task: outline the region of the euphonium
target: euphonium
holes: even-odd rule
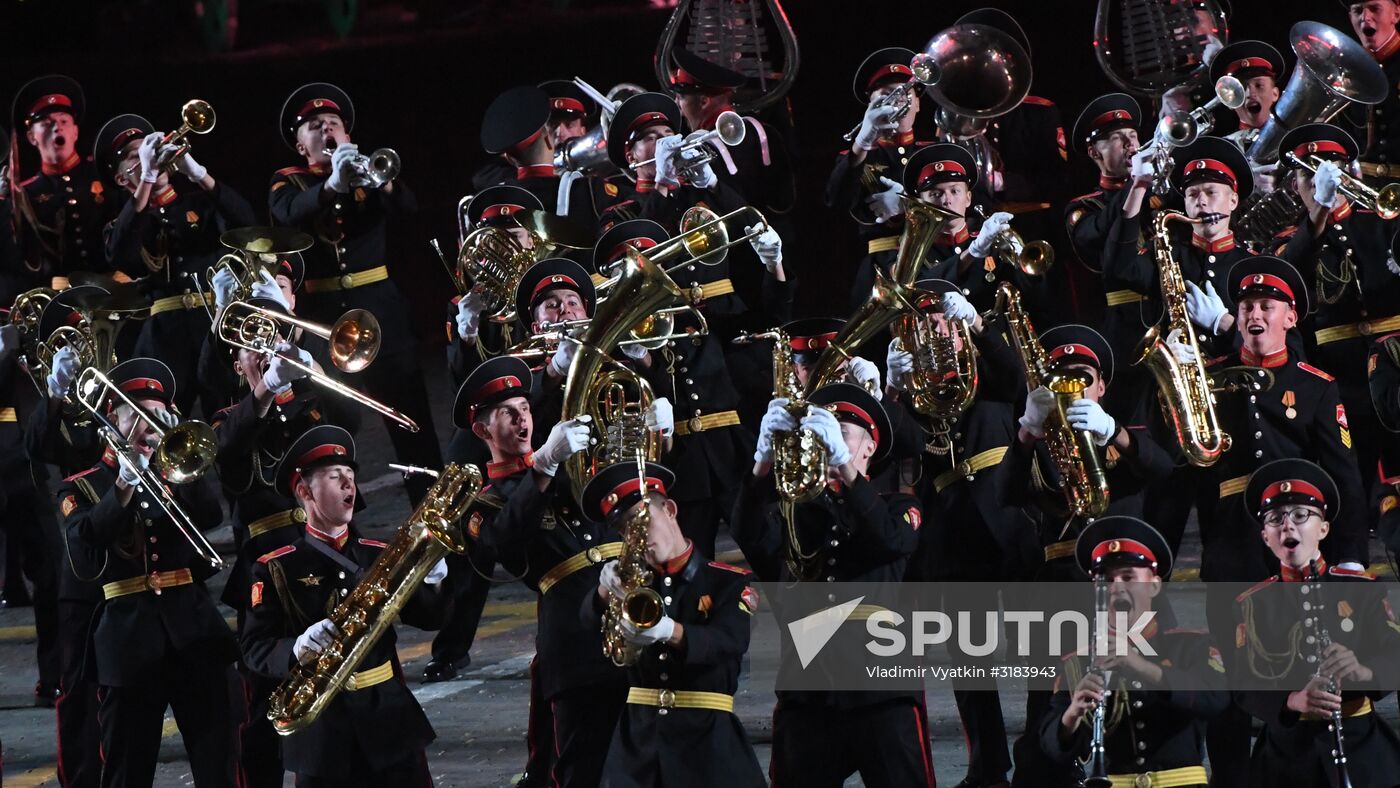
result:
[[[1084,430],[1073,430],[1069,425],[1065,410],[1082,394],[1091,381],[1087,374],[1076,370],[1055,370],[1021,304],[1019,292],[1010,284],[1004,282],[999,285],[994,311],[1004,313],[1010,340],[1020,356],[1029,391],[1044,386],[1054,394],[1056,406],[1045,422],[1045,440],[1059,476],[1070,509],[1076,516],[1097,517],[1103,514],[1109,502],[1109,488],[1104,468],[1092,435]]]
[[[623,595],[611,595],[602,622],[603,644],[604,654],[618,667],[634,665],[640,654],[640,648],[626,641],[621,632],[624,620],[639,629],[648,629],[656,625],[665,613],[661,598],[650,586],[652,571],[646,560],[647,544],[651,520],[649,503],[644,495],[641,505],[636,506],[624,516],[618,527],[623,543],[623,551],[618,560],[618,576]],[[636,459],[642,490],[646,489],[646,468],[644,458],[639,454]]]
[[[952,420],[957,418],[971,405],[978,387],[977,355],[968,324],[963,321],[946,320],[942,330],[931,315],[917,311],[898,316],[891,330],[902,347],[912,355],[913,370],[905,382],[905,391],[915,412],[935,419]],[[931,296],[919,294],[921,300]]]
[[[1146,363],[1158,385],[1162,409],[1167,421],[1172,424],[1177,441],[1189,462],[1200,467],[1212,466],[1230,445],[1230,439],[1222,430],[1215,412],[1211,378],[1207,373],[1187,312],[1185,283],[1171,251],[1170,222],[1177,221],[1198,224],[1202,219],[1190,219],[1180,212],[1162,211],[1153,216],[1152,229],[1161,292],[1166,314],[1166,334],[1176,331],[1195,354],[1196,361],[1189,365],[1181,364],[1166,345],[1161,326],[1152,327],[1136,347],[1134,364]]]
[[[460,554],[466,549],[458,524],[475,500],[482,487],[482,477],[476,466],[449,464],[439,475],[435,483],[356,587],[329,615],[339,632],[333,643],[319,654],[314,661],[297,664],[270,697],[267,716],[279,734],[289,735],[314,723],[350,679],[368,653],[419,586],[429,571],[449,550]]]

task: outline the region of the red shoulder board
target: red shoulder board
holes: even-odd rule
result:
[[[740,567],[717,561],[709,562],[709,566],[720,569],[744,575],[749,574],[749,571]]]
[[[1046,106],[1051,107],[1055,106],[1054,102],[1046,98],[1032,95],[1027,95],[1024,100],[1024,103],[1040,106]]]
[[[1368,580],[1376,580],[1375,576],[1371,575],[1368,571],[1334,566],[1330,566],[1327,571],[1329,575],[1353,578],[1362,578]]]
[[[1330,382],[1335,380],[1334,377],[1322,370],[1300,361],[1296,363],[1298,367]]]
[[[450,302],[454,306],[458,304],[464,296],[458,295],[452,298]]]
[[[615,203],[607,207],[606,211],[615,211],[625,206],[631,205],[635,205],[636,201],[632,199],[626,199]]]
[[[303,166],[292,166],[277,170],[276,175],[282,176],[298,174],[310,174],[310,170]]]
[[[294,552],[296,549],[296,545],[287,545],[263,555],[257,559],[257,563],[266,563],[272,559]]]
[[[366,538],[359,538],[357,543],[364,545],[379,548],[386,548],[389,546],[385,542],[378,540]]]
[[[97,470],[98,465],[68,477],[62,480],[66,482],[75,480],[87,475]]]
[[[26,187],[38,180],[40,176],[37,174],[21,182],[19,185],[22,188]]]
[[[1297,230],[1297,226],[1295,225],[1284,229],[1275,234],[1274,238],[1289,238],[1296,234]]]
[[[1104,195],[1104,191],[1101,189],[1074,198],[1071,202],[1076,202],[1090,199]]]
[[[1252,594],[1268,585],[1278,581],[1279,577],[1275,575],[1260,582],[1251,587],[1236,597],[1236,602],[1241,602]]]
[[[904,521],[910,525],[914,531],[918,531],[921,524],[921,513],[918,507],[914,506],[910,506],[905,512],[903,516]]]

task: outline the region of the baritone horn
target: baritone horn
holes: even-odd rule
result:
[[[216,327],[219,338],[231,346],[278,358],[303,372],[315,383],[377,412],[411,432],[420,431],[415,421],[393,408],[375,400],[294,357],[278,352],[275,347],[282,340],[281,329],[286,326],[296,327],[327,340],[332,364],[342,372],[355,373],[368,367],[379,351],[382,336],[377,319],[366,310],[354,309],[347,311],[330,327],[297,318],[243,301],[233,301],[224,308]]]
[[[1375,212],[1381,219],[1390,220],[1400,216],[1400,184],[1390,183],[1377,190],[1344,170],[1341,170],[1338,191],[1348,199],[1366,209]],[[1284,154],[1282,158],[1287,164],[1303,169],[1314,175],[1323,160],[1319,157],[1311,154],[1303,158],[1290,151]]]

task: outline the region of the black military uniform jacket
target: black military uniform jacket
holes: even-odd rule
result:
[[[1245,478],[1257,468],[1276,459],[1302,457],[1318,463],[1336,482],[1343,502],[1364,500],[1345,409],[1332,376],[1299,360],[1288,350],[1262,361],[1276,379],[1271,389],[1257,393],[1223,393],[1217,396],[1216,414],[1223,431],[1232,436],[1233,444],[1215,465],[1201,471],[1210,487],[1222,487],[1211,531],[1203,534],[1202,579],[1244,581],[1268,575],[1273,562],[1267,561],[1257,533],[1259,528],[1245,512],[1242,492]],[[1331,563],[1368,562],[1368,524],[1362,507],[1343,506],[1322,546]],[[1211,372],[1244,364],[1240,350],[1208,364]]]
[[[712,168],[719,180],[737,192],[745,202],[756,207],[768,217],[789,212],[796,203],[795,182],[785,138],[774,127],[751,116],[744,116],[745,137],[739,145],[722,149],[733,162],[736,172],[731,173],[722,154],[711,162]],[[712,119],[706,130],[714,128]]]
[[[865,199],[887,188],[878,179],[884,177],[902,184],[904,168],[910,158],[921,147],[930,143],[917,141],[912,131],[901,137],[880,139],[859,164],[853,163],[853,151],[844,150],[837,154],[827,185],[825,200],[827,207],[847,213],[856,223],[857,235],[866,248],[858,269],[862,274],[857,278],[865,284],[863,291],[858,284],[852,295],[854,304],[864,300],[868,295],[871,276],[862,272],[879,265],[886,272],[895,258],[898,241],[904,225],[902,216],[878,224]],[[874,183],[874,191],[869,187],[868,183]]]
[[[136,211],[134,199],[127,199],[107,235],[107,253],[114,267],[135,279],[148,277],[148,294],[157,297],[191,291],[191,286],[184,274],[201,275],[228,249],[219,244],[220,235],[226,230],[251,225],[255,220],[251,205],[235,190],[219,181],[211,192],[198,187],[180,193],[172,187],[163,192],[152,194],[145,211]]]
[[[558,200],[560,190],[561,176],[555,173],[552,165],[543,165],[540,169],[522,167],[517,169],[514,179],[506,182],[513,183],[535,195],[548,213],[563,216],[580,227],[592,227],[598,218],[594,207],[593,190],[588,177],[580,177],[572,180],[569,190],[567,213],[560,214]]]
[[[1380,513],[1376,532],[1393,551],[1400,542],[1400,332],[1378,337],[1372,345],[1367,367],[1372,401],[1382,431],[1378,437],[1380,452],[1377,471],[1379,484],[1374,503]]]
[[[1033,307],[1040,284],[1033,282],[1014,266],[1008,264],[993,253],[980,260],[961,261],[962,255],[978,235],[965,227],[956,233],[943,232],[938,235],[915,279],[938,278],[956,284],[978,312],[986,312],[994,306],[998,286],[1002,281],[1010,282],[1030,303],[1027,307]]]
[[[684,642],[678,647],[662,643],[643,648],[636,664],[627,670],[630,686],[679,692],[697,691],[733,695],[737,692],[740,665],[750,640],[750,623],[758,598],[748,585],[751,575],[743,569],[709,561],[693,547],[665,568],[654,568],[651,588],[662,596],[664,612],[684,628]],[[734,713],[700,708],[661,709],[650,705],[628,704],[620,718],[604,769],[603,784],[623,786],[763,786],[767,783],[740,721]],[[584,627],[599,628],[606,605],[595,592],[582,602]]]
[[[119,503],[115,486],[118,476],[117,460],[110,454],[92,468],[62,481],[55,494],[73,560],[83,562],[74,569],[84,574],[94,570],[107,598],[100,608],[93,633],[96,681],[103,686],[130,687],[160,680],[160,672],[170,658],[228,664],[237,656],[234,639],[203,582],[215,574],[144,489],[135,493],[125,508]],[[216,497],[197,485],[174,488],[176,500],[198,528],[208,530],[223,517]],[[133,579],[142,590],[115,595],[110,584]],[[83,555],[74,557],[71,549],[81,544]]]
[[[279,170],[272,178],[268,200],[273,224],[293,227],[312,234],[317,244],[302,253],[306,269],[305,290],[298,296],[298,313],[310,320],[330,324],[349,308],[365,308],[375,315],[383,329],[383,354],[397,354],[412,349],[414,342],[406,304],[396,285],[388,279],[347,289],[322,290],[319,282],[370,271],[387,264],[387,219],[416,211],[416,198],[402,179],[394,180],[392,192],[355,186],[346,194],[327,193],[323,187],[329,176],[328,169],[299,166]]]
[[[1130,775],[1203,765],[1204,756],[1203,744],[1207,719],[1220,715],[1230,703],[1220,654],[1206,633],[1179,629],[1158,632],[1154,621],[1143,634],[1158,655],[1146,658],[1163,668],[1163,686],[1146,688],[1141,681],[1121,675],[1112,676],[1104,742],[1109,773]],[[1086,668],[1083,659],[1071,654],[1064,659],[1049,710],[1038,723],[1041,747],[1054,760],[1065,763],[1088,756],[1091,731],[1086,719],[1067,745],[1059,737],[1060,721]]]
[[[1364,147],[1359,158],[1367,183],[1382,184],[1400,179],[1400,161],[1395,160],[1400,145],[1400,87],[1400,41],[1393,37],[1379,52],[1373,53],[1383,72],[1389,89],[1384,99],[1376,105],[1350,104],[1335,122],[1343,127]]]
[[[1372,682],[1342,682],[1343,731],[1350,778],[1354,786],[1391,786],[1400,770],[1400,738],[1371,708],[1400,685],[1395,665],[1400,632],[1385,603],[1385,588],[1365,573],[1326,567],[1320,586],[1303,593],[1306,583],[1286,582],[1278,574],[1240,594],[1234,605],[1236,628],[1234,665],[1241,666],[1233,684],[1252,688],[1234,693],[1241,707],[1264,723],[1250,766],[1257,785],[1335,785],[1332,764],[1333,737],[1325,719],[1306,719],[1286,707],[1290,691],[1305,686],[1317,667],[1316,656],[1319,644],[1305,642],[1312,632],[1302,623],[1305,616],[1318,615],[1332,642],[1343,644],[1355,653],[1358,661],[1375,673]]]
[[[620,555],[620,544],[611,528],[584,518],[575,504],[568,477],[562,466],[545,492],[536,487],[536,472],[522,463],[517,468],[488,466],[489,482],[468,514],[465,527],[477,565],[489,566],[485,558],[493,558],[540,595],[538,606],[537,656],[542,693],[547,700],[564,691],[590,685],[622,685],[624,675],[603,655],[600,629],[583,625],[578,614],[582,599],[597,591],[602,562]],[[571,558],[579,567],[566,573],[564,566]]]
[[[35,272],[34,284],[48,285],[50,276],[65,276],[72,270],[106,271],[110,269],[104,252],[103,228],[115,213],[119,201],[109,194],[93,160],[74,155],[68,166],[52,174],[42,171],[19,184],[25,197],[12,208],[19,212],[21,228],[18,240],[27,266]]]
[[[250,606],[239,635],[243,663],[252,671],[273,680],[285,679],[297,661],[292,650],[296,640],[309,626],[329,616],[378,558],[386,544],[376,540],[358,537],[353,523],[341,549],[304,531],[298,540],[260,557],[252,567],[252,583],[249,590]],[[386,665],[393,669],[391,678],[353,691],[342,691],[313,725],[281,739],[283,764],[292,773],[331,778],[348,778],[355,759],[345,757],[348,750],[358,751],[374,770],[386,768],[420,751],[436,737],[432,727],[405,682],[395,648],[397,637],[392,624],[369,650],[358,672]],[[406,624],[429,630],[440,626],[441,612],[437,591],[423,585],[399,614]]]

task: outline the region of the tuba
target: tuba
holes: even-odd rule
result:
[[[1230,438],[1222,430],[1215,412],[1211,378],[1206,371],[1187,312],[1186,299],[1187,291],[1179,267],[1171,253],[1170,223],[1174,221],[1201,223],[1205,218],[1193,220],[1176,211],[1160,211],[1153,216],[1152,228],[1161,292],[1166,314],[1166,333],[1176,331],[1196,354],[1196,361],[1188,367],[1181,365],[1164,342],[1162,326],[1151,327],[1133,352],[1134,364],[1146,364],[1157,383],[1164,417],[1173,427],[1177,442],[1189,462],[1199,467],[1210,467],[1230,445]]]
[[[1104,468],[1092,436],[1087,431],[1070,429],[1065,412],[1072,402],[1081,397],[1090,380],[1086,374],[1075,370],[1055,370],[1020,302],[1020,294],[1011,284],[1003,282],[999,287],[993,312],[1004,313],[1010,340],[1021,359],[1028,388],[1032,390],[1044,386],[1055,395],[1056,406],[1047,419],[1045,440],[1059,475],[1069,508],[1074,515],[1089,518],[1099,517],[1106,511],[1109,501],[1109,488]]]
[[[602,620],[603,646],[604,653],[617,667],[626,667],[635,664],[642,649],[624,640],[621,624],[625,621],[640,629],[650,629],[664,616],[664,607],[659,594],[650,587],[653,573],[646,560],[647,542],[650,526],[650,508],[644,495],[642,503],[628,512],[618,526],[624,548],[618,562],[618,577],[624,593],[620,596],[611,595]],[[646,465],[642,454],[635,456],[642,491],[646,489]]]
[[[779,0],[680,0],[659,39],[654,58],[654,69],[659,85],[669,85],[673,50],[678,45],[708,61],[740,73],[747,78],[746,84],[736,89],[734,104],[741,112],[754,113],[783,100],[796,78],[800,63],[797,38]],[[773,63],[771,38],[774,34],[780,39],[782,60]],[[679,43],[683,25],[686,29],[684,41]]]
[[[439,474],[435,483],[356,587],[329,615],[339,632],[334,642],[312,661],[296,665],[270,698],[267,716],[278,733],[284,736],[303,729],[315,722],[342,689],[434,565],[449,551],[460,554],[466,550],[458,524],[482,489],[482,477],[476,466],[450,464]]]
[[[447,265],[448,274],[460,294],[476,293],[484,302],[486,315],[494,322],[509,323],[515,319],[515,292],[526,271],[537,261],[553,254],[561,248],[575,250],[592,247],[592,239],[568,221],[542,211],[530,210],[516,214],[512,217],[530,238],[531,248],[527,249],[505,229],[487,226],[480,227],[463,237],[455,266]]]
[[[1125,91],[1142,95],[1158,95],[1191,79],[1207,67],[1203,57],[1208,37],[1197,32],[1196,3],[1184,3],[1177,0],[1099,0],[1094,27],[1094,50],[1100,66],[1109,79]],[[1225,17],[1215,0],[1206,0],[1204,5],[1223,44],[1227,27]]]

